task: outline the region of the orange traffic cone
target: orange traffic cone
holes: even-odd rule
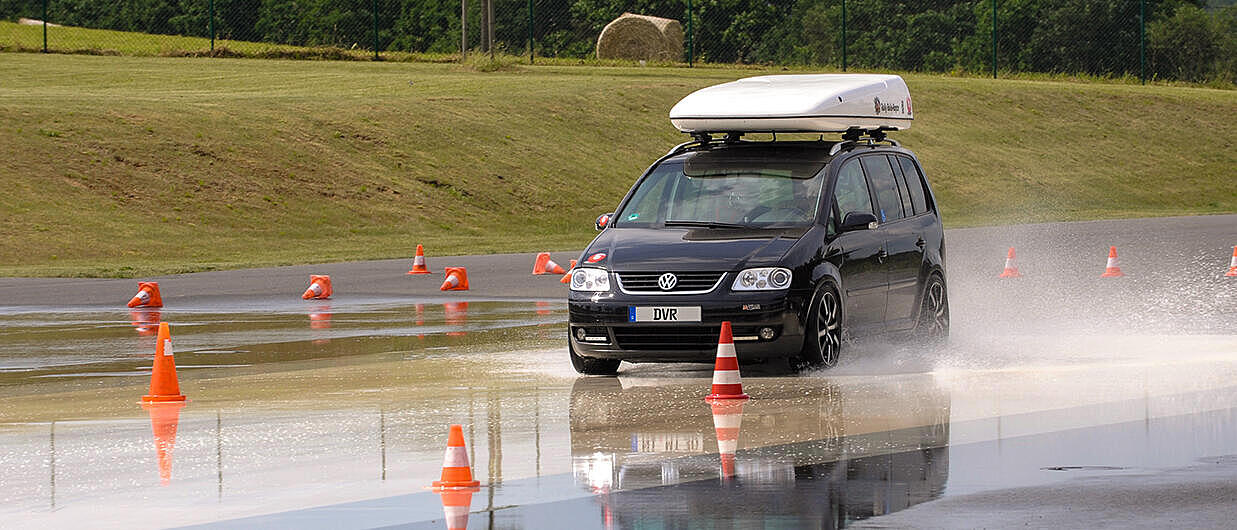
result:
[[[463,490],[444,490],[440,492],[442,500],[444,514],[448,530],[465,530],[467,526],[472,498],[475,488]]]
[[[173,452],[179,420],[180,409],[186,405],[182,402],[169,402],[167,403],[145,403],[141,406],[148,411],[155,443],[157,460],[161,486],[166,486],[170,484],[173,459]]]
[[[706,397],[706,401],[719,400],[739,399],[744,400],[750,397],[743,392],[735,348],[733,342],[732,329],[729,321],[724,321],[721,327],[712,384],[712,393]]]
[[[141,307],[163,307],[159,288],[157,282],[139,282],[139,290],[126,305],[130,308]]]
[[[712,413],[721,461],[721,473],[723,478],[727,479],[734,476],[735,472],[734,461],[737,448],[744,403],[743,400],[720,400],[711,402]]]
[[[1124,275],[1120,268],[1117,256],[1117,252],[1115,246],[1110,246],[1110,250],[1107,262],[1106,271],[1100,276],[1104,278],[1113,277],[1120,277]]]
[[[156,349],[152,372],[149,394],[142,396],[142,402],[168,402],[185,401],[186,397],[180,393],[168,323],[162,321],[159,326]]]
[[[417,246],[412,268],[405,274],[430,274],[431,272],[428,268],[424,253],[423,246],[419,243]]]
[[[563,275],[566,271],[551,259],[550,253],[546,252],[542,252],[537,255],[532,274],[534,275],[555,274]]]
[[[1237,246],[1234,247],[1233,255],[1230,262],[1230,267],[1228,271],[1225,275],[1227,277],[1237,277]]]
[[[314,299],[321,300],[329,299],[333,292],[330,277],[326,275],[311,275],[310,280],[310,284],[302,296],[304,300]]]
[[[1010,247],[1007,254],[1004,271],[999,277],[1002,278],[1020,278],[1021,275],[1015,263],[1015,251],[1014,247]]]
[[[461,425],[454,424],[449,426],[449,433],[447,446],[444,456],[441,479],[432,483],[433,488],[476,488],[480,483],[473,479],[466,449]]]
[[[467,270],[463,267],[447,267],[444,269],[446,277],[440,288],[441,291],[458,290],[469,290],[469,284],[467,276]]]
[[[572,272],[577,265],[577,259],[571,259],[569,267],[567,271],[560,280],[560,283],[566,284],[569,283],[572,275]]]

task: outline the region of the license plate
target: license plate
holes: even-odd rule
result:
[[[680,433],[634,433],[631,438],[631,451],[639,453],[700,453],[704,451],[704,439],[702,434]]]
[[[629,306],[629,322],[701,322],[701,308],[697,306]]]

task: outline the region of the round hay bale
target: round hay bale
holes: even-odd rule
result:
[[[618,59],[664,61],[681,61],[683,52],[683,32],[681,24],[677,20],[625,13],[605,26],[598,38],[596,53],[598,59]]]

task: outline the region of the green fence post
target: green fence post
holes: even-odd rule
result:
[[[846,0],[842,0],[842,68],[844,72],[847,71],[847,17]]]
[[[379,46],[378,23],[378,4],[377,0],[372,0],[373,35],[374,57],[375,61],[379,60]]]
[[[528,35],[529,57],[530,65],[534,63],[534,9],[533,0],[528,0]]]
[[[992,16],[992,38],[992,69],[993,79],[997,79],[997,7],[996,0],[991,0]]]
[[[687,0],[687,22],[688,44],[687,55],[689,67],[693,65],[694,61],[694,44],[693,25],[692,21],[693,17],[693,9],[691,0]]]
[[[1146,18],[1145,7],[1145,0],[1140,0],[1140,83],[1145,85],[1146,79],[1146,59],[1145,55],[1146,47],[1146,31],[1145,22]]]
[[[43,21],[43,48],[42,52],[47,54],[48,50],[47,25],[48,11],[48,0],[44,0],[43,3],[42,19]]]
[[[214,0],[209,0],[208,19],[210,38],[210,50],[213,55],[215,47],[215,32],[214,17],[215,19],[214,10]]]

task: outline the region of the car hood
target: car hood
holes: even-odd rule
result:
[[[616,271],[656,272],[661,271],[728,271],[750,266],[774,266],[808,229],[807,226],[775,229],[671,228],[610,228],[603,231],[584,254],[586,259],[599,253],[605,253],[607,257],[595,263]]]

